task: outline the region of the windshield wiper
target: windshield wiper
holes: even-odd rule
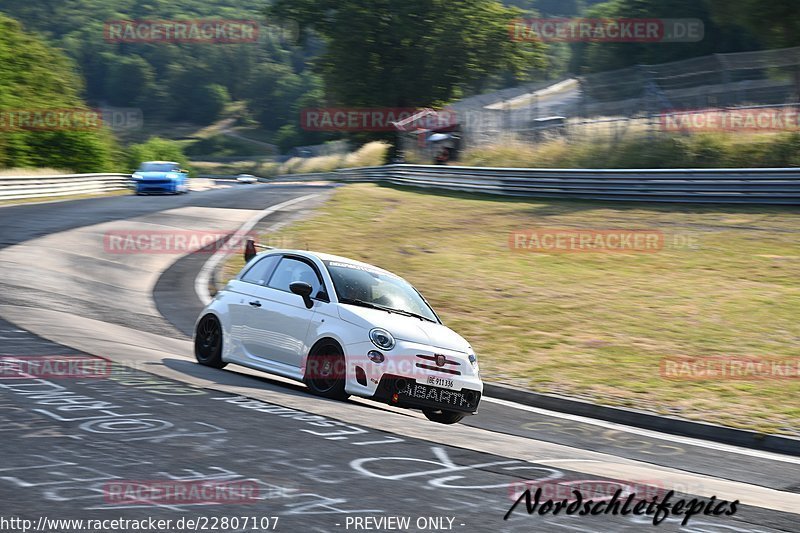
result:
[[[339,302],[341,303],[362,306],[375,309],[382,309],[382,307],[372,303],[358,299],[343,298],[339,298]]]
[[[376,304],[358,299],[340,298],[338,302],[342,303],[361,306],[385,311],[391,313],[395,313],[436,323],[436,321],[422,315],[409,311]]]
[[[430,322],[437,323],[436,321],[430,318],[420,314],[405,310],[396,309],[392,308],[384,307],[379,307],[390,312],[395,312],[406,316],[418,318],[422,320],[428,321]]]

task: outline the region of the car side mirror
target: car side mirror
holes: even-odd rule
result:
[[[299,281],[295,281],[290,284],[289,288],[292,293],[299,295],[302,297],[306,307],[309,309],[313,306],[313,302],[310,295],[311,295],[313,289],[311,285],[305,282]]]

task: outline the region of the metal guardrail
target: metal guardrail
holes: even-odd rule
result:
[[[345,169],[329,174],[329,178],[344,181],[377,181],[401,185],[495,194],[508,196],[660,202],[733,203],[744,204],[800,204],[800,168],[744,169],[635,169],[627,170],[559,169],[541,169],[408,165],[386,165],[388,166]]]
[[[402,185],[513,196],[634,201],[800,205],[800,168],[746,169],[641,169],[609,170],[587,169],[541,169],[412,165],[387,165],[383,166],[344,169],[328,173],[286,175],[263,181],[284,180],[302,181],[326,179],[349,182],[383,182]],[[0,201],[7,200],[99,193],[127,188],[131,182],[128,174],[75,174],[58,176],[0,177]]]
[[[0,176],[0,201],[48,197],[52,197],[100,193],[124,189],[130,185],[130,174],[121,174],[99,173],[97,174],[83,174],[40,176]]]

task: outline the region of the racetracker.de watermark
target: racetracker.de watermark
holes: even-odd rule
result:
[[[257,481],[251,480],[218,481],[204,480],[197,481],[175,480],[121,480],[105,483],[103,487],[104,499],[108,504],[159,505],[214,504],[236,504],[253,503],[271,496],[261,494],[261,486]]]
[[[452,127],[458,124],[458,118],[456,113],[450,110],[434,111],[415,108],[306,108],[301,111],[300,124],[302,129],[310,131],[396,131],[398,123],[402,123],[402,127],[406,132],[417,129],[428,130],[434,130]]]
[[[109,20],[104,23],[104,40],[109,43],[181,43],[204,44],[231,44],[254,43],[259,41],[260,23],[254,20],[232,19],[196,19],[174,20],[155,20],[138,19],[134,20]]]
[[[756,132],[760,131],[769,132],[792,131],[800,131],[800,114],[796,108],[782,107],[778,108],[718,109],[685,110],[665,113],[660,116],[660,128],[666,132],[739,132],[743,131]]]
[[[425,384],[437,386],[452,386],[452,380],[458,380],[463,375],[468,375],[467,367],[471,365],[477,370],[478,366],[477,358],[473,355],[466,361],[455,357],[442,354],[419,354],[415,355],[403,354],[388,355],[377,349],[372,349],[367,355],[351,354],[346,357],[341,357],[336,354],[319,354],[315,357],[308,357],[302,369],[303,375],[308,378],[344,378],[349,370],[353,372],[360,367],[368,370],[367,377],[390,375],[403,379],[420,380]]]
[[[800,357],[788,357],[784,358],[770,357],[750,357],[732,356],[730,357],[699,357],[695,358],[679,357],[666,357],[661,360],[660,367],[660,373],[663,378],[674,380],[703,381],[708,380],[773,380],[800,379]]]
[[[104,233],[103,238],[104,252],[111,254],[123,255],[130,254],[184,254],[196,252],[213,253],[221,251],[231,253],[239,253],[244,251],[247,240],[252,239],[258,241],[258,235],[254,232],[240,234],[235,231],[226,232],[220,231],[166,230],[111,230]]]
[[[704,37],[704,23],[699,19],[690,18],[682,19],[660,18],[529,18],[513,20],[509,25],[509,33],[512,41],[573,42],[652,43],[673,43],[700,42]]]
[[[103,116],[101,111],[92,109],[66,108],[53,109],[47,108],[21,108],[0,110],[0,131],[76,131],[97,130],[103,126]]]
[[[57,109],[47,108],[28,108],[0,110],[0,131],[91,131],[106,127],[116,130],[140,129],[143,124],[143,114],[140,108],[127,108],[105,107],[100,109],[62,108]]]
[[[515,230],[509,236],[509,248],[513,251],[523,251],[543,253],[653,253],[661,251],[664,247],[665,238],[663,232],[656,230],[576,229],[544,228],[536,228],[525,230]]]
[[[45,355],[43,356],[0,356],[0,379],[28,379],[32,378],[51,379],[84,379],[93,378],[97,379],[107,378],[111,376],[113,366],[111,361],[102,358],[74,355]]]

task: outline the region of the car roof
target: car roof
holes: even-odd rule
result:
[[[272,249],[258,255],[275,254],[293,254],[310,258],[316,258],[322,261],[330,261],[344,263],[363,267],[390,275],[394,277],[400,277],[395,274],[384,269],[371,264],[360,261],[331,254],[306,250],[286,249]]]
[[[176,162],[166,161],[145,161],[140,164],[146,164],[150,163],[157,164],[165,164],[178,165],[180,164]]]

